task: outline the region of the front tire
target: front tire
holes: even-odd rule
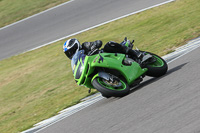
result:
[[[92,84],[94,87],[95,88],[100,92],[101,92],[102,96],[106,97],[107,98],[114,96],[115,97],[122,97],[128,94],[130,90],[129,86],[128,85],[128,84],[121,80],[119,81],[121,85],[120,87],[115,87],[108,83],[106,82],[109,82],[104,79],[100,77],[96,77],[92,82]]]

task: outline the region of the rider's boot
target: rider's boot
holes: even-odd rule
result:
[[[138,50],[131,50],[134,51],[137,58],[142,60],[144,56],[144,53]]]
[[[142,60],[144,55],[142,54],[144,53],[137,50],[133,50],[127,47],[125,48],[126,50],[125,54],[126,52],[126,54],[131,56],[131,58],[136,59],[136,60],[139,64]]]

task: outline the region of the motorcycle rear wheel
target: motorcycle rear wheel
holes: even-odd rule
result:
[[[148,64],[145,66],[148,70],[146,74],[148,76],[154,77],[158,77],[162,76],[166,73],[168,69],[168,65],[167,65],[166,61],[159,56],[155,54],[148,52],[145,53],[151,54],[155,59],[156,57],[156,62],[154,62],[150,64]]]

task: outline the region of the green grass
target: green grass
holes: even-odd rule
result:
[[[77,103],[83,98],[88,95],[88,88],[77,86],[73,78],[70,65],[70,61],[65,56],[62,51],[62,46],[65,40],[63,40],[36,50],[0,61],[0,132],[3,133],[22,131],[30,127],[34,124],[51,116],[55,115],[58,111]],[[99,39],[105,43],[111,40],[121,42],[126,35],[129,39],[133,38],[136,40],[135,45],[142,50],[146,50],[158,54],[162,56],[187,42],[187,41],[200,35],[200,4],[199,0],[177,0],[177,1],[134,15],[128,17],[102,26],[75,36],[74,37],[78,38],[81,42],[86,41],[93,41]]]
[[[0,0],[0,27],[2,27],[4,26],[12,23],[27,17],[40,12],[47,9],[57,5],[65,2],[70,0]]]

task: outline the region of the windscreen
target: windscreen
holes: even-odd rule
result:
[[[74,71],[77,65],[78,61],[78,60],[82,59],[82,63],[84,64],[84,60],[86,55],[84,54],[84,50],[79,50],[81,51],[76,52],[71,61],[71,65],[73,73],[74,73]]]

